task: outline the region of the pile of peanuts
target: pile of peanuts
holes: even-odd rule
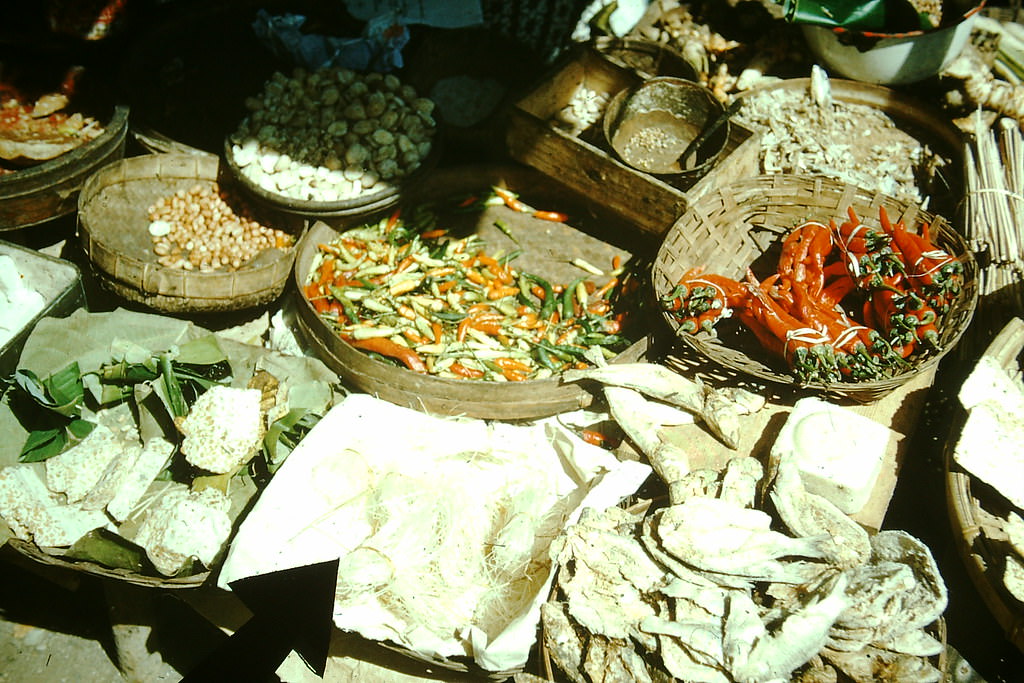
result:
[[[230,154],[244,176],[266,191],[301,200],[334,201],[351,199],[368,192],[375,192],[413,172],[429,154],[436,129],[433,100],[417,96],[415,89],[392,74],[360,73],[344,68],[332,67],[310,72],[298,67],[290,77],[278,71],[265,83],[262,95],[246,99],[249,113],[230,137]]]
[[[237,270],[264,250],[272,248],[287,249],[293,245],[295,239],[285,232],[264,226],[247,215],[239,215],[232,209],[218,184],[207,185],[197,184],[188,190],[182,189],[168,196],[159,198],[148,210],[149,229],[158,263],[164,267],[207,272],[222,269]]]

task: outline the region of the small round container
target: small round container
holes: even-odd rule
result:
[[[861,31],[808,24],[802,25],[802,31],[809,48],[822,65],[847,78],[874,84],[895,85],[918,82],[936,75],[949,65],[961,52],[970,36],[977,16],[985,3],[979,1],[960,14],[955,20],[933,29],[896,33]]]
[[[708,88],[694,82],[674,77],[655,77],[615,95],[609,103],[604,116],[604,132],[607,143],[622,162],[642,172],[658,175],[698,178],[708,172],[721,154],[729,138],[729,121],[722,122],[693,153],[682,159],[689,145],[711,125],[725,115],[724,105],[716,99]]]

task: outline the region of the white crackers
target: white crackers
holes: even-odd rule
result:
[[[108,526],[108,519],[102,511],[87,511],[75,506],[62,503],[55,494],[48,490],[36,467],[27,462],[0,469],[0,513],[20,540],[33,540],[39,547],[64,547],[72,545],[88,532],[98,528]]]
[[[1024,391],[1002,368],[995,359],[989,356],[982,356],[960,389],[959,399],[969,414],[954,450],[954,459],[964,469],[995,488],[1019,508],[1024,508],[1024,477],[1020,476],[1024,469]]]
[[[188,461],[195,466],[210,472],[221,474],[231,472],[249,460],[257,451],[264,434],[263,417],[260,405],[263,394],[258,390],[219,386],[211,388],[199,397],[179,427],[185,437],[182,443],[182,451]]]

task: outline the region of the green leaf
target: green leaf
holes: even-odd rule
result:
[[[49,407],[52,402],[43,383],[31,370],[20,368],[15,371],[15,380],[18,385],[35,400],[43,406]]]
[[[81,401],[84,395],[84,387],[78,362],[74,361],[63,369],[51,375],[45,383],[51,396],[56,404],[61,407],[76,405]]]
[[[96,426],[96,424],[87,420],[81,419],[75,419],[68,424],[67,428],[70,433],[79,440],[83,439],[91,433]]]
[[[40,430],[30,432],[19,456],[19,462],[39,462],[63,452],[67,445],[67,436],[63,428]]]
[[[215,335],[211,334],[185,343],[178,348],[178,352],[174,360],[178,363],[182,363],[194,365],[211,365],[228,360],[226,355],[221,348]]]
[[[145,551],[139,546],[112,532],[102,529],[97,529],[87,533],[68,549],[64,556],[68,559],[87,561],[91,561],[110,568],[127,570],[142,573],[147,565]]]
[[[166,353],[160,355],[160,365],[164,383],[171,411],[175,417],[181,417],[187,415],[188,411],[188,407],[184,399],[182,392],[181,387],[172,367],[170,356]]]

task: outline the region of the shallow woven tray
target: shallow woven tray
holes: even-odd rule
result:
[[[147,209],[157,199],[198,184],[211,186],[216,182],[227,188],[232,181],[224,174],[217,157],[206,154],[149,154],[117,161],[104,167],[89,178],[79,197],[79,237],[101,283],[120,296],[160,311],[176,313],[234,311],[266,304],[276,299],[284,289],[294,260],[295,249],[265,251],[236,271],[220,270],[206,273],[169,268],[158,264],[148,231]],[[305,222],[294,216],[260,213],[259,219],[263,224],[300,236]]]
[[[760,279],[775,271],[780,240],[790,229],[809,219],[842,221],[851,205],[865,224],[878,227],[879,206],[884,206],[893,221],[903,220],[911,230],[925,220],[931,223],[934,242],[961,259],[964,265],[964,288],[944,319],[940,333],[941,351],[919,359],[911,369],[891,378],[857,382],[800,384],[783,363],[761,348],[752,334],[733,321],[722,321],[714,334],[703,332],[693,335],[679,331],[679,324],[663,311],[663,316],[679,339],[707,358],[723,366],[768,381],[862,402],[874,401],[921,372],[934,367],[957,342],[969,324],[977,302],[977,265],[962,239],[943,218],[883,194],[871,192],[826,178],[777,174],[753,177],[712,191],[698,199],[669,230],[654,262],[651,281],[657,298],[667,297],[687,269],[703,265],[708,271],[742,281],[748,265]]]
[[[325,363],[353,387],[394,403],[439,415],[459,415],[488,419],[533,419],[586,407],[594,396],[576,383],[565,384],[554,378],[516,382],[489,382],[453,379],[425,375],[375,359],[339,338],[301,293],[318,244],[330,241],[340,232],[320,221],[312,225],[298,246],[294,270],[297,325],[304,340]],[[569,225],[514,215],[503,207],[490,207],[475,223],[489,250],[522,248],[523,256],[514,262],[518,269],[539,274],[553,281],[568,281],[584,273],[568,263],[576,256],[602,268],[617,253],[625,263],[630,253]],[[569,212],[571,224],[573,215],[584,219],[582,205],[565,190],[554,190],[551,180],[524,166],[489,166],[450,167],[434,173],[419,191],[418,196],[440,198],[486,189],[493,184],[503,184],[519,193],[533,206]],[[521,242],[517,245],[492,225],[495,216],[501,216]],[[618,360],[637,360],[647,346],[641,340],[619,355]],[[612,220],[595,221],[605,227],[616,225]]]
[[[962,469],[954,459],[954,449],[966,419],[966,412],[959,406],[945,448],[944,458],[947,504],[954,540],[968,573],[986,605],[1010,641],[1024,653],[1024,606],[1012,596],[1003,584],[1002,573],[1007,552],[1006,544],[994,540],[985,533],[986,527],[991,527],[994,514],[1005,517],[1007,504],[1000,495]],[[1024,360],[1024,320],[1015,317],[1010,320],[992,341],[984,353],[995,358],[1008,373],[1020,374]]]

